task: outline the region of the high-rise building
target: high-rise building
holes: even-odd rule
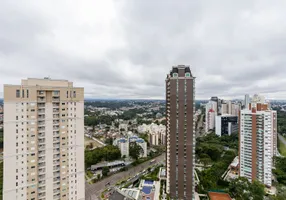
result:
[[[195,128],[194,118],[195,110],[194,106],[195,100],[195,78],[193,77],[189,67],[184,65],[180,65],[172,68],[166,79],[166,112],[167,126],[166,130],[167,144],[167,154],[166,152],[167,160],[166,159],[167,174],[166,189],[172,199],[187,199],[189,200],[194,199],[194,189],[195,185],[194,178],[195,146]]]
[[[217,114],[217,102],[215,101],[210,101],[206,104],[205,109],[205,132],[207,132],[214,129],[215,127],[215,117]]]
[[[244,108],[248,108],[247,109],[249,108],[250,98],[249,94],[247,94],[245,95],[244,104]]]
[[[239,172],[240,176],[248,178],[250,180],[257,180],[269,187],[272,185],[272,180],[271,182],[272,174],[273,156],[277,155],[276,154],[277,144],[277,115],[276,111],[271,110],[268,104],[264,102],[264,98],[259,98],[259,102],[255,97],[254,100],[251,104],[250,102],[248,109],[247,107],[240,112],[239,125],[239,150],[240,170]]]
[[[215,132],[216,130],[216,135],[220,136],[225,135],[230,135],[235,132],[238,131],[238,118],[237,116],[229,115],[219,115],[221,116],[216,116],[216,120],[215,118],[216,123],[216,127]]]
[[[5,112],[4,119],[4,169],[3,200],[10,200],[15,199],[20,200],[39,200],[48,199],[81,200],[85,199],[84,160],[84,88],[73,87],[73,83],[65,80],[54,80],[46,78],[44,79],[30,79],[22,80],[21,85],[4,85],[4,108]]]

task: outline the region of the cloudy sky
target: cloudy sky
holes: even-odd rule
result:
[[[47,0],[36,1],[32,0],[0,0],[0,98],[3,97],[3,84],[20,84],[21,79],[29,77],[42,77],[49,76],[56,79],[67,79],[74,82],[76,86],[84,86],[86,97],[103,98],[164,98],[164,91],[165,77],[173,65],[183,64],[190,65],[193,74],[196,78],[196,99],[206,99],[214,95],[227,98],[241,97],[246,93],[257,93],[264,94],[267,98],[286,99],[286,0],[242,0],[238,1],[224,0],[215,1],[209,0],[192,1],[188,0],[78,0],[69,1],[59,0],[55,1]]]

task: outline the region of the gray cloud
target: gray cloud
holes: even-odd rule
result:
[[[285,56],[286,44],[285,1],[281,0],[270,2],[266,0],[251,0],[233,1],[223,0],[219,3],[212,1],[163,0],[149,1],[140,0],[132,1],[79,1],[72,4],[60,0],[55,6],[51,1],[27,2],[12,1],[0,1],[0,84],[19,84],[21,78],[50,76],[54,78],[69,79],[79,86],[85,86],[86,97],[105,98],[164,98],[164,87],[166,75],[173,65],[182,64],[190,65],[196,80],[196,96],[201,100],[215,95],[227,98],[241,97],[246,93],[261,93],[270,98],[286,98],[284,90],[286,69],[286,60]],[[3,90],[1,86],[0,95]]]

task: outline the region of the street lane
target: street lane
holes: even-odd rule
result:
[[[128,170],[129,171],[120,172],[104,179],[103,180],[93,184],[90,184],[86,183],[85,188],[85,192],[86,200],[98,200],[102,192],[103,192],[106,187],[107,189],[106,185],[109,181],[110,182],[110,186],[109,184],[108,187],[115,186],[115,184],[119,181],[125,180],[136,175],[141,171],[156,164],[156,163],[163,162],[165,158],[165,153],[163,153],[163,154],[153,159],[156,159],[156,162],[154,164],[150,164],[150,160],[143,163],[139,165]]]

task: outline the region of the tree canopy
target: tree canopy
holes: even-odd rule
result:
[[[121,153],[118,147],[112,145],[108,145],[103,147],[94,149],[95,150],[89,151],[90,150],[85,151],[85,165],[86,167],[90,167],[90,166],[98,163],[102,161],[111,161],[116,160],[121,158]]]
[[[246,199],[259,200],[263,199],[264,194],[264,185],[260,183],[257,181],[255,181],[252,183],[249,182],[248,179],[244,178],[245,177],[241,177],[239,178],[234,180],[230,183],[229,188],[230,195],[237,200],[244,200]]]
[[[143,152],[143,149],[135,142],[131,142],[129,145],[129,156],[136,160],[138,160],[138,159]]]

